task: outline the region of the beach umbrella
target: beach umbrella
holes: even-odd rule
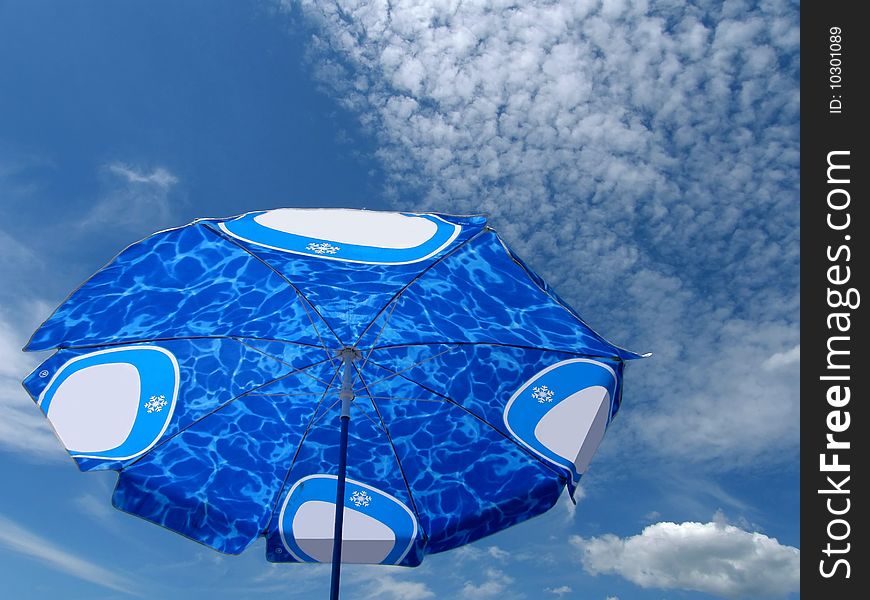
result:
[[[115,469],[119,474],[112,505],[223,552],[237,554],[264,535],[269,562],[332,562],[332,598],[337,598],[341,562],[417,566],[425,555],[461,546],[551,509],[566,485],[571,495],[620,405],[624,362],[639,356],[614,346],[592,331],[568,305],[506,246],[483,217],[332,209],[281,208],[222,219],[200,219],[182,227],[160,231],[125,249],[69,296],[33,335],[25,350],[58,350],[23,381],[81,471]]]

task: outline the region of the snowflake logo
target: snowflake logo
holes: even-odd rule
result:
[[[340,247],[331,245],[327,242],[316,243],[312,242],[307,245],[306,249],[315,253],[319,255],[328,254],[333,255],[340,250]]]
[[[167,405],[167,402],[164,395],[162,394],[158,396],[151,396],[149,400],[143,405],[147,410],[148,413],[161,412],[163,408]]]
[[[553,401],[554,391],[550,389],[545,385],[533,387],[532,397],[542,404],[545,403],[549,403]]]
[[[349,500],[358,507],[368,507],[371,502],[372,497],[368,495],[365,491],[354,491]]]

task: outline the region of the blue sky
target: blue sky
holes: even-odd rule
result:
[[[109,507],[115,474],[78,472],[18,382],[42,357],[19,352],[31,332],[71,290],[123,247],[151,232],[204,216],[225,216],[275,206],[340,206],[486,213],[499,234],[604,336],[629,349],[654,352],[653,358],[628,366],[624,403],[583,483],[576,509],[566,501],[544,516],[456,551],[428,557],[419,569],[348,567],[343,578],[344,597],[401,598],[797,598],[799,542],[799,218],[798,209],[799,35],[797,2],[491,2],[375,3],[337,2],[22,2],[0,2],[0,405],[5,415],[0,425],[0,573],[11,598],[188,598],[321,597],[328,585],[328,569],[303,565],[268,565],[259,543],[239,557],[227,557]]]

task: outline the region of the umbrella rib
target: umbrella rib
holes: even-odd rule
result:
[[[423,526],[409,482],[394,444],[391,436],[381,413],[372,395],[368,385],[363,378],[362,373],[358,370],[358,376],[363,385],[364,389],[368,392],[371,403],[377,415],[395,458],[409,497],[410,502],[418,523],[422,530]],[[423,529],[423,536],[424,540],[429,538],[427,532]]]
[[[385,330],[395,310],[397,303],[392,303],[390,310],[385,319],[383,327],[381,328],[372,344],[372,348],[370,348],[365,357],[362,363],[359,368],[360,371],[365,366],[369,359],[373,350],[375,349],[377,342]]]
[[[333,387],[331,382],[327,382],[307,372],[302,374],[318,382],[325,386],[326,386],[327,391],[331,388]],[[332,364],[332,361],[329,362]]]
[[[550,465],[534,454],[486,420],[460,404],[453,399],[432,389],[425,385],[402,374],[377,363],[372,361],[375,365],[393,373],[411,383],[433,394],[442,398],[448,403],[455,406],[487,426],[503,438],[507,440],[520,450],[525,454],[563,479],[565,475],[557,471]]]
[[[422,277],[433,268],[457,252],[466,245],[480,236],[488,230],[484,228],[434,261],[398,290],[375,315],[372,320],[359,335],[354,346],[358,346],[363,337],[374,324],[387,307],[396,301],[408,288]],[[386,322],[385,324],[381,331],[386,328]]]
[[[176,437],[202,421],[233,403],[244,396],[257,396],[253,392],[295,374],[298,374],[307,369],[326,363],[327,359],[323,359],[294,371],[289,372],[258,385],[234,397],[210,411],[194,420],[183,428],[155,444],[154,446],[131,462],[120,467],[117,471],[121,472],[134,465],[150,454],[156,449],[161,447]]]
[[[83,349],[118,346],[126,344],[132,344],[154,342],[164,342],[194,340],[231,339],[237,341],[243,339],[291,344],[312,348],[323,349],[321,345],[279,339],[248,336],[220,335],[192,335],[188,336],[171,336],[127,339],[118,341],[87,344],[80,344],[57,347],[58,350],[77,349]]]
[[[25,349],[29,346],[37,332],[47,323],[48,323],[64,304],[68,301],[80,290],[98,273],[102,271],[111,265],[123,254],[132,247],[158,235],[182,229],[197,223],[200,219],[197,219],[192,222],[181,226],[173,227],[154,232],[142,238],[135,242],[129,244],[124,248],[118,252],[95,272],[89,276],[76,287],[66,295],[64,299],[40,325],[29,338],[27,343],[24,347]]]
[[[616,346],[607,340],[586,323],[575,310],[562,300],[558,293],[549,285],[545,282],[526,265],[524,261],[511,250],[498,234],[493,231],[497,240],[513,262],[521,268],[530,281],[544,293],[549,298],[565,310],[583,326],[593,333],[597,338],[605,343],[625,352],[635,354],[623,348]]]
[[[325,411],[318,415],[316,413],[313,418],[314,420],[310,423],[310,427],[312,427],[322,420],[325,415],[329,413],[329,411],[341,402],[341,399],[338,399],[328,406]],[[324,399],[325,397],[326,391],[324,394]]]
[[[421,398],[385,396],[372,396],[361,394],[356,394],[356,397],[361,398],[369,398],[373,400],[387,400],[417,402],[429,402],[443,404],[447,401],[443,399]]]
[[[248,394],[252,396],[265,397],[307,397],[312,395],[310,393],[298,392],[294,393],[288,392],[282,393],[254,393]]]
[[[237,338],[233,337],[232,339],[256,352],[273,359],[278,362],[287,366],[293,368],[296,366],[253,346],[243,341],[244,338]],[[312,378],[328,387],[332,385],[308,373],[302,373],[305,375]],[[316,348],[323,348],[320,346],[312,346],[307,347]],[[334,367],[335,365],[331,360],[330,362]]]
[[[326,354],[331,365],[335,368],[336,364],[333,355],[327,346],[308,309],[305,305],[309,304],[311,307],[318,315],[325,324],[325,320],[323,318],[310,303],[306,297],[294,286],[294,288],[299,296],[299,297],[303,299],[303,307],[321,343],[321,347]],[[327,326],[339,342],[340,344],[342,342],[327,323]]]
[[[311,425],[315,425],[323,419],[329,412],[333,408],[342,400],[338,399],[328,406],[325,411],[315,418],[315,421]],[[377,428],[381,427],[364,411],[363,405],[359,405],[352,401],[351,402],[351,406],[355,406],[356,408],[360,409],[362,415],[366,417]]]
[[[306,305],[308,305],[326,326],[341,346],[342,343],[340,338],[304,294],[283,274],[265,260],[234,240],[214,229],[206,223],[205,228],[221,238],[235,245],[252,257],[257,260],[285,281],[286,284],[292,288],[298,297],[302,299],[303,309],[305,310],[311,324],[317,334],[318,338],[321,342],[324,352],[326,352],[333,367],[336,366],[333,358],[317,326]]]
[[[511,348],[526,350],[532,350],[546,352],[554,352],[568,354],[583,358],[597,358],[617,361],[622,362],[625,360],[620,357],[615,355],[609,355],[593,354],[560,349],[496,342],[477,342],[455,341],[434,341],[430,342],[422,342],[398,344],[391,344],[372,348],[371,351],[378,350],[387,350],[397,348],[415,347],[439,345],[468,346],[487,346]]]
[[[373,385],[393,378],[415,367],[432,360],[440,356],[456,349],[457,348],[449,348],[431,356],[426,358],[405,368],[398,372],[384,367],[373,361],[371,362],[374,364],[393,374],[370,383]]]
[[[386,433],[383,426],[374,421],[374,419],[368,414],[364,404],[360,403],[356,403],[354,399],[351,403],[351,406],[355,407],[359,410],[361,414],[369,420],[376,429],[380,429]]]
[[[333,382],[339,374],[340,368],[336,368],[327,388],[323,392],[318,402],[315,406],[308,424],[300,439],[289,466],[272,504],[272,512],[266,528],[262,533],[266,534],[274,516],[279,501],[282,495],[293,468],[306,438],[316,421],[318,411],[325,399]]]

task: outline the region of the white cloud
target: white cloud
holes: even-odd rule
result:
[[[550,588],[545,588],[544,591],[552,594],[556,596],[561,598],[563,596],[572,592],[572,588],[566,585],[562,585],[562,586]]]
[[[778,352],[773,354],[762,363],[763,368],[767,370],[772,370],[797,364],[799,364],[800,358],[800,345],[797,345],[783,352]]]
[[[785,0],[736,9],[730,4],[700,4],[532,1],[521,3],[438,2],[423,6],[411,0],[389,2],[304,0],[302,9],[318,30],[309,47],[322,84],[380,138],[379,154],[391,179],[388,187],[398,208],[487,213],[502,236],[574,305],[594,327],[622,345],[656,353],[652,359],[628,370],[626,400],[635,416],[618,434],[644,446],[633,455],[706,462],[724,469],[793,454],[798,446],[798,390],[793,349],[798,345],[798,6]]]
[[[460,597],[475,600],[502,597],[506,589],[514,582],[513,578],[502,571],[493,568],[489,568],[484,571],[485,580],[479,583],[474,583],[469,581],[464,584],[461,591]]]
[[[1,515],[0,516],[0,544],[12,551],[41,561],[51,568],[115,591],[127,594],[135,594],[133,583],[123,576],[77,556],[60,547],[48,539],[40,536]]]
[[[800,551],[796,548],[780,544],[777,540],[756,532],[749,532],[721,522],[698,523],[694,522],[675,523],[661,522],[646,527],[639,535],[622,538],[609,534],[592,538],[572,537],[571,542],[580,550],[583,567],[590,574],[617,574],[637,585],[647,588],[693,590],[728,598],[775,598],[785,596],[799,589],[800,573],[799,569]]]
[[[503,562],[511,558],[512,554],[504,550],[497,546],[491,546],[486,549],[487,556],[496,560]]]

